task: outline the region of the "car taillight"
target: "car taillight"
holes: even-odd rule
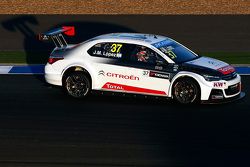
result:
[[[48,59],[48,63],[51,64],[55,63],[56,61],[64,59],[62,57],[58,58],[54,57],[52,57]]]

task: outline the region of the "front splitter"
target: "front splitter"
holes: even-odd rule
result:
[[[221,104],[233,102],[241,99],[245,97],[245,92],[241,92],[240,94],[234,97],[224,99],[218,100],[206,100],[200,102],[203,104]]]

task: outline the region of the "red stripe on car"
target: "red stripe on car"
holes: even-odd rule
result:
[[[108,83],[104,84],[102,88],[104,89],[115,90],[121,90],[130,92],[143,93],[154,94],[161,95],[165,95],[167,94],[163,91],[149,89],[137,87],[125,85],[113,83],[107,82]]]

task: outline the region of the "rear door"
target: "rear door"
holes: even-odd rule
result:
[[[97,81],[94,87],[96,87],[93,89],[97,89],[108,90],[113,91],[126,92],[126,88],[124,87],[127,83],[134,84],[139,81],[139,76],[134,75],[134,71],[130,70],[128,70],[128,68],[124,62],[125,62],[126,57],[130,55],[131,51],[134,50],[134,45],[124,43],[114,42],[102,42],[104,43],[99,43],[95,45],[88,50],[88,53],[96,60],[92,61],[95,62],[94,68],[95,68],[96,73]]]

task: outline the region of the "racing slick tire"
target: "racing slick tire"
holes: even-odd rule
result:
[[[67,94],[71,96],[71,97],[78,98],[82,98],[86,97],[89,93],[91,89],[90,79],[86,76],[84,72],[80,71],[74,71],[76,72],[72,72],[65,76],[63,80],[63,87]]]
[[[201,94],[200,88],[198,84],[194,79],[185,77],[183,78],[181,78],[176,81],[173,86],[173,98],[178,102],[183,104],[187,104],[196,103],[200,102],[200,92]]]

